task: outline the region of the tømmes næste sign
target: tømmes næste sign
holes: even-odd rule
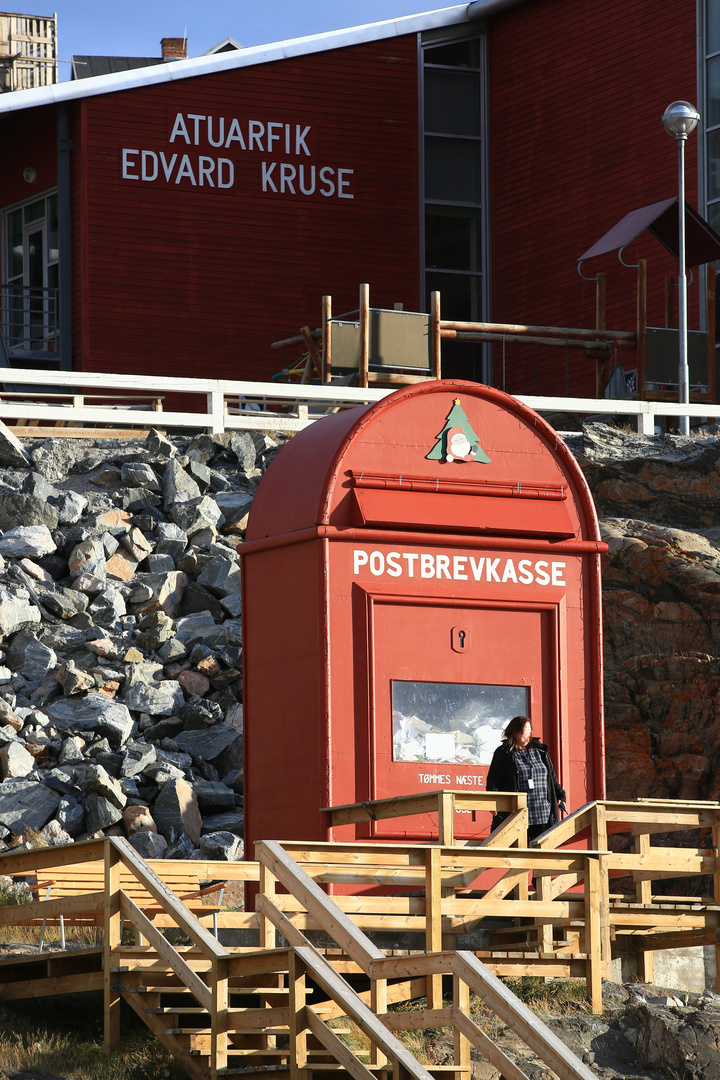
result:
[[[312,125],[281,120],[264,120],[178,112],[169,123],[168,146],[163,150],[127,147],[122,149],[122,178],[126,180],[211,190],[230,190],[236,186],[236,165],[239,153],[257,157],[259,189],[264,193],[291,196],[319,196],[331,199],[353,199],[353,169],[314,161],[315,139]]]

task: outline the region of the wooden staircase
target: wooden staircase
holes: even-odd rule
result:
[[[0,962],[0,1001],[101,989],[104,995],[105,1043],[108,1051],[120,1044],[120,1003],[123,998],[192,1077],[212,1079],[267,1071],[310,1074],[337,1071],[361,1080],[392,1072],[394,1080],[429,1080],[432,1075],[468,1080],[472,1047],[511,1080],[525,1077],[472,1020],[469,995],[476,994],[561,1080],[590,1080],[594,1075],[497,978],[502,975],[584,976],[594,1010],[602,1011],[602,982],[613,958],[628,947],[638,952],[647,978],[655,950],[718,942],[720,927],[719,897],[660,896],[652,891],[653,879],[705,874],[720,891],[720,808],[719,804],[590,803],[527,848],[525,807],[518,805],[500,830],[480,842],[456,843],[452,834],[455,793],[439,792],[440,844],[259,842],[256,863],[147,863],[120,837],[0,856],[0,873],[64,883],[58,897],[0,909],[0,925],[74,924],[99,928],[103,946],[14,957]],[[236,929],[246,937],[232,946],[221,944],[205,924],[196,892],[184,903],[161,874],[179,888],[191,878],[251,880],[259,885],[254,911],[218,912],[220,930]],[[451,1028],[455,1055],[449,1066],[427,1068],[417,1061],[397,1035],[405,1029]],[[706,848],[669,847],[667,835],[682,828],[704,831]],[[365,1036],[366,1051],[353,1050],[345,1040],[349,1022]],[[388,931],[403,938],[389,951],[381,949],[369,935]],[[374,814],[407,814],[409,796],[394,805],[369,808]],[[458,935],[485,933],[471,951],[458,946]],[[620,881],[632,882],[633,894],[611,890]],[[619,849],[612,837],[623,829],[630,839]],[[428,796],[417,797],[422,813],[428,813]],[[400,1002],[413,1002],[413,1009],[394,1010]],[[538,884],[534,891],[527,885],[531,871]]]

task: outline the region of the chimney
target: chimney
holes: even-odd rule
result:
[[[161,41],[161,52],[163,60],[170,60],[187,58],[187,38],[165,37]]]

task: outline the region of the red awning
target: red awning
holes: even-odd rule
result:
[[[646,229],[677,259],[679,242],[678,197],[658,202],[630,212],[580,257],[578,265],[589,258],[615,250],[621,250]],[[686,245],[686,263],[689,268],[720,259],[720,237],[700,215],[686,201],[685,206]]]

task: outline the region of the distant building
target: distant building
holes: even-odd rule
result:
[[[561,327],[595,327],[595,286],[578,275],[576,261],[626,213],[677,194],[677,149],[660,122],[667,104],[680,97],[697,102],[703,120],[687,144],[687,198],[715,225],[720,219],[720,24],[717,0],[677,0],[671,31],[657,16],[657,0],[606,0],[596,5],[575,0],[477,0],[430,12],[288,41],[200,56],[117,71],[0,97],[2,283],[0,289],[2,327],[15,362],[44,359],[87,370],[267,379],[287,363],[269,343],[320,323],[322,294],[332,294],[335,314],[357,308],[359,282],[369,282],[372,305],[427,311],[430,291],[440,290],[444,318]],[[595,395],[596,363],[579,349],[479,344],[456,347],[443,344],[444,373],[491,382],[511,392]],[[610,253],[582,266],[588,277],[607,270],[607,327],[635,331],[637,257],[648,258],[648,325],[665,326],[666,276],[677,273],[677,260],[646,232],[623,252],[624,266]],[[701,325],[703,272],[690,287],[690,328]],[[634,353],[627,348],[611,360],[632,369]]]
[[[57,16],[46,17],[0,12],[0,93],[23,90],[47,86],[58,82],[57,33]]]
[[[166,37],[161,40],[161,56],[156,57],[101,56],[72,55],[72,79],[88,78],[163,64],[168,61],[173,61],[187,58],[187,38],[174,38]],[[240,49],[243,47],[231,37],[227,37],[203,55],[208,55]]]

